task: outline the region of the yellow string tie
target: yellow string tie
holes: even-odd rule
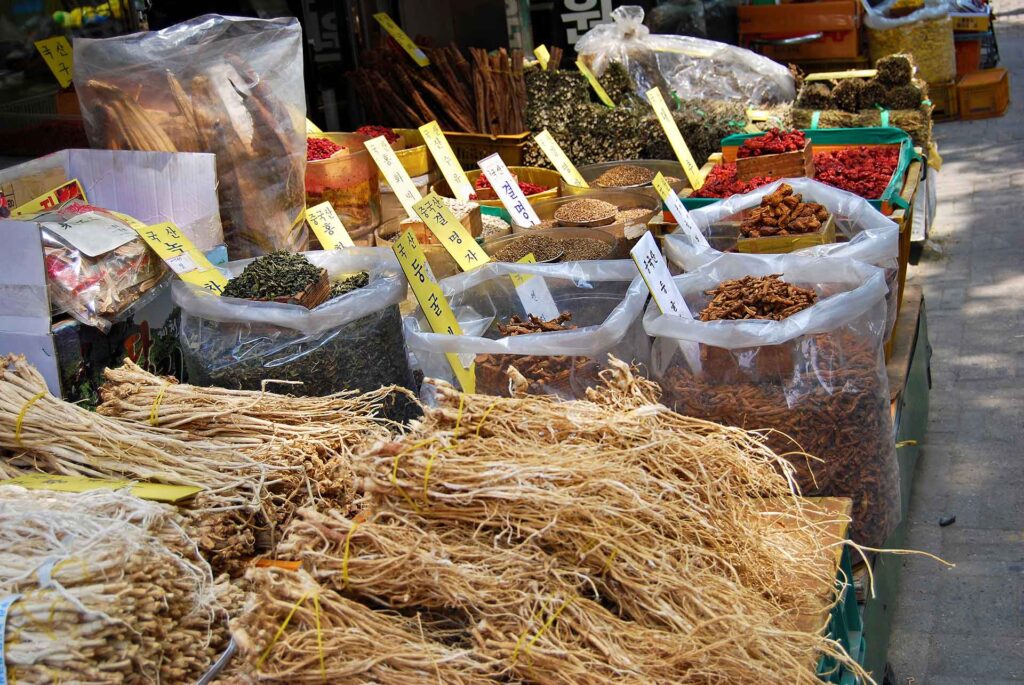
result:
[[[906,440],[895,443],[895,448],[898,449],[909,446],[916,446],[919,441],[911,439],[910,440]]]
[[[345,540],[344,551],[342,562],[343,589],[347,588],[349,580],[348,566],[350,555],[350,545],[351,539],[355,531],[358,527],[360,523],[353,521]]]
[[[480,433],[485,421],[494,408],[495,409],[498,403],[498,400],[495,400],[487,409],[482,416],[480,421],[477,426],[475,434],[479,437]]]
[[[614,547],[606,562],[601,572],[602,574],[607,572],[611,567],[612,564],[617,556],[619,550]]]
[[[425,469],[423,487],[423,499],[426,504],[428,501],[428,489],[429,479],[433,463],[438,453],[436,450],[429,456]],[[460,395],[460,400],[457,417],[453,433],[453,441],[457,439],[464,408],[464,395]]]
[[[158,423],[158,413],[160,405],[161,404],[167,389],[167,385],[163,385],[160,389],[151,407],[149,415],[149,424],[155,427]]]
[[[323,645],[323,636],[321,627],[320,614],[321,613],[319,599],[319,594],[313,596],[315,611],[315,621],[320,668],[322,677],[326,682],[326,672],[325,659]]]
[[[15,424],[15,440],[17,444],[21,445],[21,432],[24,419],[29,409],[40,399],[48,393],[47,389],[39,392],[27,401],[17,416]]]
[[[531,616],[526,626],[518,639],[514,650],[511,659],[514,663],[530,629],[530,627],[539,615],[542,608],[538,607]]]
[[[269,655],[272,649],[283,634],[291,620],[297,610],[311,593],[307,592],[301,596],[291,608],[288,614],[261,656],[256,665],[257,669],[261,668],[266,659]]]
[[[574,596],[563,603],[547,620],[542,627],[524,648],[524,653],[529,654],[530,649],[555,621],[564,610],[566,608],[576,600]]]

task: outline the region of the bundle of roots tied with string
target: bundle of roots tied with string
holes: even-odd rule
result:
[[[839,515],[792,494],[791,468],[752,433],[674,414],[660,403],[658,386],[634,376],[626,365],[614,359],[586,400],[563,402],[525,394],[507,398],[461,394],[445,384],[436,386],[437,404],[405,435],[383,444],[355,464],[363,508],[355,518],[335,510],[303,508],[290,523],[277,550],[279,560],[301,561],[310,576],[278,571],[255,571],[250,610],[232,624],[242,663],[230,682],[444,683],[819,683],[814,671],[820,655],[831,655],[867,681],[868,675],[822,632],[834,593],[833,547],[844,543],[829,532]]]
[[[228,645],[227,615],[219,601],[226,582],[215,583],[209,565],[199,557],[196,547],[183,530],[184,522],[172,507],[141,500],[122,491],[99,490],[83,493],[50,492],[7,485],[0,487],[0,593],[11,602],[7,613],[2,656],[12,683],[195,683]]]
[[[6,452],[0,460],[0,476],[13,477],[29,471],[196,486],[202,489],[188,508],[189,529],[216,570],[238,573],[245,558],[274,547],[278,527],[289,519],[297,506],[319,503],[344,509],[350,507],[354,494],[349,452],[339,449],[342,440],[321,438],[266,421],[260,431],[258,418],[244,413],[243,405],[253,406],[258,393],[240,394],[234,412],[215,409],[217,398],[230,391],[180,386],[131,366],[125,370],[137,380],[138,394],[127,388],[116,400],[111,389],[104,412],[115,417],[94,413],[50,395],[39,372],[21,357],[9,356],[0,360],[0,448]],[[362,425],[374,425],[370,435],[375,439],[388,433],[367,417]],[[189,422],[185,393],[197,399]],[[353,400],[353,409],[364,406],[360,400]],[[339,429],[319,428],[320,435]]]

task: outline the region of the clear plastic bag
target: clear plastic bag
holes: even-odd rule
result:
[[[792,178],[778,181],[745,194],[735,196],[691,211],[691,216],[705,235],[713,236],[713,226],[747,209],[758,206],[764,196],[773,192],[784,182],[792,186],[795,192],[803,195],[803,200],[823,204],[835,216],[837,236],[842,242],[799,249],[791,254],[823,257],[827,256],[852,259],[881,268],[884,272],[888,290],[886,297],[886,340],[891,333],[896,319],[898,300],[898,254],[899,226],[860,197],[807,178]],[[709,246],[694,244],[681,230],[665,236],[663,246],[665,253],[671,264],[685,271],[692,271],[718,258],[731,259],[736,255],[717,250]]]
[[[365,271],[370,275],[368,285],[326,302],[311,310],[299,305],[220,297],[181,281],[173,282],[172,300],[181,310],[178,337],[190,384],[258,391],[264,380],[285,381],[288,385],[270,384],[270,390],[299,395],[319,396],[346,390],[371,391],[388,384],[416,389],[404,345],[399,305],[405,298],[407,283],[392,252],[379,248],[350,248],[343,251],[305,252],[305,256],[314,264],[327,269],[330,279]],[[248,261],[228,263],[222,270],[230,277],[242,272]]]
[[[711,299],[704,293],[723,281],[753,275],[780,274],[785,282],[817,291],[818,303],[781,321],[751,320],[706,322],[661,314],[656,307],[649,306],[643,320],[646,332],[654,338],[651,367],[654,379],[661,383],[664,403],[683,414],[753,430],[765,430],[768,444],[794,466],[796,482],[804,495],[840,496],[853,498],[852,539],[864,545],[879,546],[900,522],[900,484],[890,413],[890,401],[883,349],[885,283],[881,270],[854,260],[792,255],[735,255],[735,259],[714,261],[702,268],[674,279],[692,312],[700,312]],[[688,345],[698,345],[698,354],[683,354]]]
[[[72,200],[54,209],[18,219],[38,223],[41,231],[48,290],[52,312],[58,313],[66,312],[79,321],[105,332],[109,331],[112,324],[126,316],[132,306],[142,303],[157,292],[156,287],[161,284],[168,272],[164,264],[128,224],[101,208],[94,207],[79,200]],[[103,243],[115,248],[96,252],[92,247],[103,247]]]
[[[867,28],[869,51],[872,63],[885,56],[901,53],[912,54],[917,68],[917,77],[929,83],[944,83],[954,80],[956,76],[956,56],[952,20],[948,15],[950,8],[947,0],[926,0],[923,7],[905,16],[890,17],[886,14],[896,0],[889,0],[876,7],[870,7],[866,1],[862,0],[865,10],[864,22]]]
[[[305,114],[301,28],[296,19],[267,20],[206,15],[162,30],[103,39],[76,39],[74,43],[74,79],[91,145],[96,148],[216,152],[221,216],[226,244],[232,259],[252,257],[276,250],[299,251],[307,249],[307,234],[304,222]]]
[[[583,399],[586,388],[595,385],[609,355],[646,367],[650,346],[640,322],[648,292],[631,260],[543,264],[492,263],[440,282],[464,333],[460,337],[429,332],[421,313],[404,321],[408,347],[425,376],[455,382],[445,353],[458,353],[466,363],[475,362],[477,393],[507,396],[509,389],[508,368],[513,365],[529,382],[528,393],[549,394],[565,399]],[[571,312],[574,330],[501,337],[496,324],[505,324],[513,314],[524,319],[528,315],[510,275],[542,276],[559,312]]]
[[[597,25],[580,38],[575,49],[598,76],[602,75],[611,62],[621,62],[637,84],[637,93],[642,96],[654,85],[675,93],[684,100],[708,99],[740,101],[747,104],[768,105],[793,101],[796,96],[795,81],[786,67],[748,50],[717,42],[686,36],[652,34],[643,24],[644,12],[639,6],[621,6],[612,11],[614,23]]]

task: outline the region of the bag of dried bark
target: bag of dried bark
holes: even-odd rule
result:
[[[307,261],[326,270],[332,283],[357,274],[367,274],[364,285],[329,299],[312,309],[296,304],[218,296],[179,280],[172,282],[172,300],[180,309],[179,342],[190,384],[245,390],[260,390],[265,380],[285,382],[267,386],[271,391],[304,396],[321,396],[346,390],[370,391],[393,384],[416,390],[405,347],[399,306],[405,297],[408,285],[392,252],[382,248],[350,248],[343,251],[304,252]],[[238,276],[252,259],[227,264],[221,270],[229,277]],[[405,419],[406,403],[397,399],[392,418]]]
[[[867,546],[880,546],[900,521],[900,485],[890,413],[890,402],[883,350],[886,287],[882,270],[851,259],[789,255],[731,255],[674,279],[696,319],[662,315],[656,307],[649,307],[644,317],[644,330],[654,338],[651,357],[652,376],[663,386],[663,402],[680,413],[746,429],[763,431],[769,445],[793,464],[795,482],[804,495],[840,496],[853,498],[852,539]],[[790,300],[805,307],[779,320],[743,319],[702,321],[700,315],[712,301],[710,291],[731,280],[777,274],[786,285],[770,288],[761,281],[729,284],[706,315],[731,311],[730,316],[749,316],[765,308],[782,312]],[[814,293],[785,292],[790,286],[807,289]]]
[[[462,336],[431,334],[421,313],[405,319],[406,340],[415,365],[427,376],[455,382],[445,353],[458,353],[466,364],[475,363],[476,391],[481,394],[510,395],[510,366],[524,379],[514,386],[533,394],[553,395],[563,399],[580,399],[598,380],[598,374],[605,366],[609,354],[647,369],[649,342],[640,322],[648,290],[630,260],[544,264],[491,263],[477,269],[442,280],[440,284],[463,330]],[[547,307],[535,305],[522,285],[518,289],[512,276],[530,277],[534,288],[542,286],[552,295]]]
[[[887,287],[885,341],[891,335],[897,312],[898,284],[898,253],[899,227],[861,197],[807,178],[792,178],[778,181],[745,194],[733,196],[725,200],[691,211],[691,215],[698,226],[716,244],[716,226],[738,215],[745,210],[759,206],[763,198],[776,190],[784,182],[793,187],[795,193],[800,193],[804,201],[822,204],[832,213],[836,223],[837,242],[795,250],[792,254],[816,257],[826,256],[853,259],[883,269]],[[731,259],[735,253],[724,252],[709,246],[695,244],[680,230],[665,237],[663,247],[670,264],[683,271],[691,271],[720,258]],[[774,255],[764,255],[769,261]]]

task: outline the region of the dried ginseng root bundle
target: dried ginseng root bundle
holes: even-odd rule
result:
[[[12,683],[93,683],[160,682],[169,685],[194,684],[228,645],[227,614],[219,605],[210,567],[198,556],[195,544],[183,531],[184,522],[171,507],[141,500],[122,491],[97,490],[85,493],[63,493],[0,486],[0,595],[15,599],[8,609],[2,654]]]
[[[763,198],[759,207],[750,210],[748,216],[741,222],[740,231],[744,237],[752,238],[775,236],[799,235],[819,231],[828,219],[829,212],[823,205],[813,202],[803,202],[801,194],[795,192],[790,184],[782,183],[778,189]]]
[[[421,654],[437,654],[436,642],[456,651],[437,665],[458,670],[441,682],[510,682],[560,684],[759,682],[791,685],[818,683],[814,668],[820,654],[831,654],[866,678],[837,645],[820,634],[820,608],[831,599],[833,545],[841,544],[820,521],[830,516],[791,494],[788,466],[751,433],[677,415],[658,403],[658,387],[632,375],[626,365],[611,359],[600,386],[589,391],[587,399],[567,402],[527,395],[510,398],[460,394],[445,383],[437,386],[437,403],[405,436],[383,445],[356,465],[366,509],[355,519],[334,511],[300,510],[278,548],[279,559],[300,561],[319,585],[390,620],[404,617],[408,631],[378,646],[392,670],[365,675],[369,664],[356,642],[360,632],[376,630],[368,615],[348,636],[354,651],[329,653],[331,667],[354,675],[332,679],[339,683],[411,683],[438,680],[421,658],[396,661],[390,654],[415,637],[426,644]],[[249,653],[267,654],[256,674],[286,673],[298,682],[318,671],[311,640],[308,603],[294,643],[279,621],[262,619]],[[291,607],[306,591],[293,590]],[[271,610],[279,616],[287,598]]]
[[[900,520],[900,495],[883,350],[886,287],[882,270],[852,260],[763,254],[751,258],[716,262],[675,279],[692,310],[704,309],[700,320],[675,320],[649,308],[644,327],[655,339],[652,360],[654,375],[664,389],[666,403],[679,413],[764,433],[769,447],[792,462],[802,494],[853,498],[852,539],[866,546],[880,547]],[[770,274],[761,278],[744,275],[756,270]]]
[[[703,321],[730,319],[758,319],[781,320],[813,305],[817,300],[817,293],[810,289],[803,288],[782,282],[779,273],[761,277],[748,276],[723,282],[714,288],[704,292],[713,298],[700,313],[699,318]]]

